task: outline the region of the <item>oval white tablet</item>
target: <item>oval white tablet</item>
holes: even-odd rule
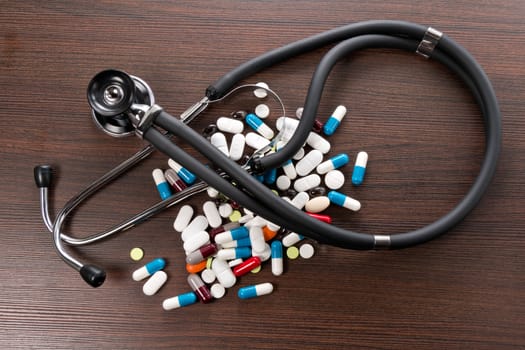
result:
[[[151,296],[157,293],[158,290],[164,285],[167,280],[167,274],[163,271],[158,271],[153,274],[143,286],[143,291],[145,295]]]
[[[315,197],[309,200],[305,205],[305,210],[312,213],[317,213],[321,212],[325,210],[329,207],[330,203],[330,201],[328,197],[324,196],[318,196],[320,197]]]

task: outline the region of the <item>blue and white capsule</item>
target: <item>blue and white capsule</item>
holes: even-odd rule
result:
[[[162,200],[169,198],[172,194],[170,187],[165,177],[164,172],[160,169],[154,169],[152,173],[153,178],[157,188],[157,190]]]
[[[316,169],[317,173],[321,175],[325,174],[332,170],[334,170],[340,168],[349,163],[349,158],[347,154],[343,153],[337,155],[318,165]]]
[[[185,168],[180,164],[176,162],[172,159],[168,159],[168,164],[186,184],[190,185],[194,183],[196,180],[196,176],[191,172]]]
[[[162,258],[157,258],[153,260],[152,260],[142,267],[133,272],[132,276],[133,280],[138,281],[140,281],[152,275],[156,272],[161,270],[165,268],[166,263],[164,259]]]
[[[250,247],[251,249],[251,241],[249,237],[248,237],[240,239],[231,241],[232,242],[227,242],[223,244],[221,244],[221,248],[229,248],[246,247]]]
[[[328,193],[328,197],[330,201],[330,202],[337,205],[353,211],[359,211],[361,207],[361,206],[360,202],[342,193],[335,191],[331,191]]]
[[[162,304],[163,309],[167,311],[170,310],[186,306],[191,305],[197,302],[197,297],[195,293],[193,292],[188,292],[171,298],[165,299]]]
[[[352,184],[356,186],[357,186],[361,185],[364,179],[367,164],[368,160],[368,155],[366,152],[362,151],[358,153],[354,167],[352,177]]]
[[[271,247],[271,270],[273,275],[278,276],[282,275],[283,271],[283,247],[281,242],[277,240],[276,240],[272,242]]]
[[[241,226],[234,229],[219,233],[214,237],[215,243],[219,244],[223,245],[222,244],[237,240],[238,240],[249,237],[249,233],[248,229],[244,226]]]
[[[332,114],[324,125],[323,127],[323,131],[325,135],[330,136],[334,134],[336,130],[339,126],[347,111],[346,107],[342,105],[339,105]]]
[[[265,138],[270,140],[274,137],[274,133],[273,130],[258,117],[254,114],[253,113],[249,113],[245,118],[245,122],[255,131],[261,135]]]
[[[230,248],[222,249],[218,250],[216,258],[227,261],[237,259],[243,259],[248,258],[253,255],[252,254],[252,249],[249,247],[239,247],[235,248]]]
[[[271,294],[273,291],[273,285],[270,283],[260,283],[262,284],[253,285],[244,287],[239,289],[238,293],[238,297],[241,299],[249,299],[266,295]]]

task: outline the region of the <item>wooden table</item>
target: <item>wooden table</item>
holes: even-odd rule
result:
[[[525,310],[523,178],[525,159],[524,21],[525,11],[522,0],[476,1],[395,2],[349,0],[328,2],[218,1],[213,3],[150,1],[139,4],[133,2],[3,1],[0,8],[0,92],[2,129],[0,230],[2,234],[0,276],[0,348],[5,349],[282,349],[286,348],[447,349],[508,349],[525,347]],[[50,205],[54,214],[81,189],[143,146],[138,138],[115,139],[102,134],[92,122],[85,89],[92,76],[102,69],[120,68],[150,83],[158,103],[176,115],[201,98],[207,85],[241,62],[271,49],[337,26],[369,19],[401,19],[437,27],[470,51],[483,67],[494,85],[503,114],[503,145],[497,175],[477,208],[450,233],[425,245],[399,251],[368,252],[352,251],[317,244],[314,258],[287,261],[285,275],[273,277],[267,264],[259,274],[246,276],[221,300],[166,312],[160,307],[163,299],[188,291],[180,237],[171,227],[179,207],[172,208],[144,224],[104,242],[76,250],[76,257],[106,267],[109,278],[99,290],[88,287],[55,253],[50,235],[41,221],[32,170],[35,165],[48,163],[57,167]],[[480,113],[467,89],[444,66],[408,53],[390,50],[366,50],[341,61],[327,82],[319,112],[322,120],[340,103],[350,108],[343,126],[331,140],[334,152],[348,152],[353,162],[358,151],[367,150],[371,158],[365,183],[357,189],[347,183],[343,190],[361,201],[364,207],[357,213],[331,208],[335,223],[348,229],[375,234],[398,233],[429,224],[451,209],[462,197],[477,174],[483,154],[484,134]],[[77,237],[97,232],[158,201],[151,177],[152,168],[167,168],[167,157],[158,153],[81,206],[66,229]],[[247,84],[265,80],[281,96],[290,114],[302,105],[312,73],[326,48],[285,62],[248,79]],[[131,247],[143,247],[147,259],[166,257],[168,282],[158,294],[149,298],[142,293],[142,284],[131,280],[131,272],[141,265],[128,257]],[[273,295],[246,301],[235,296],[239,286],[268,281],[276,285]],[[194,125],[201,130],[218,116],[212,112]],[[197,207],[207,198],[203,194],[190,201]],[[196,152],[180,141],[181,146],[195,156]]]

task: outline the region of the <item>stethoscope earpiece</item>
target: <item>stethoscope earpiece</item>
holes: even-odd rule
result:
[[[150,88],[142,79],[128,74],[122,71],[112,69],[103,71],[93,77],[88,86],[87,92],[88,102],[92,110],[92,115],[95,122],[98,127],[107,134],[114,137],[120,137],[129,136],[134,134],[135,129],[128,117],[127,112],[133,104],[141,104],[151,106],[154,102],[154,97]]]

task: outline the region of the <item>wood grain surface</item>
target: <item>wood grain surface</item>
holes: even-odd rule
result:
[[[411,1],[216,1],[212,2],[160,1],[0,1],[0,90],[2,138],[0,177],[0,349],[525,349],[524,201],[525,143],[524,30],[525,6],[521,0],[415,2]],[[399,19],[430,25],[446,33],[471,52],[488,74],[498,96],[503,117],[503,145],[497,173],[483,200],[467,218],[445,236],[423,245],[401,251],[357,252],[317,244],[314,258],[287,261],[283,277],[273,277],[267,264],[259,274],[246,276],[220,300],[167,312],[160,307],[164,299],[188,291],[181,239],[171,228],[178,206],[131,230],[97,244],[75,250],[75,257],[106,267],[109,278],[99,290],[89,287],[55,253],[51,238],[42,222],[32,171],[35,164],[53,164],[57,170],[50,205],[53,214],[84,187],[143,146],[138,138],[115,139],[101,133],[91,120],[85,92],[89,79],[101,69],[120,68],[149,82],[158,103],[175,116],[201,98],[207,85],[235,66],[266,51],[337,26],[369,19]],[[323,119],[340,103],[351,110],[339,131],[331,139],[333,152],[348,152],[352,162],[360,149],[371,155],[365,184],[357,189],[347,183],[343,189],[364,204],[359,214],[335,208],[329,210],[336,224],[356,231],[378,234],[399,233],[429,224],[450,210],[468,190],[479,169],[484,150],[484,130],[479,111],[468,90],[444,66],[409,53],[392,50],[366,50],[339,62],[327,82],[318,114]],[[80,207],[65,228],[77,238],[103,230],[159,200],[150,175],[153,167],[167,168],[166,157],[157,153]],[[298,57],[246,79],[247,84],[265,80],[281,96],[289,113],[302,106],[312,73],[327,47]],[[142,283],[132,282],[131,273],[142,264],[128,258],[131,247],[143,247],[147,259],[166,257],[168,282],[155,297],[142,294]],[[272,296],[242,301],[236,295],[239,286],[270,281],[276,286]],[[211,112],[193,125],[198,131],[217,118],[219,111]],[[207,198],[202,194],[191,200],[196,208]],[[197,153],[181,142],[178,144],[192,154]]]

